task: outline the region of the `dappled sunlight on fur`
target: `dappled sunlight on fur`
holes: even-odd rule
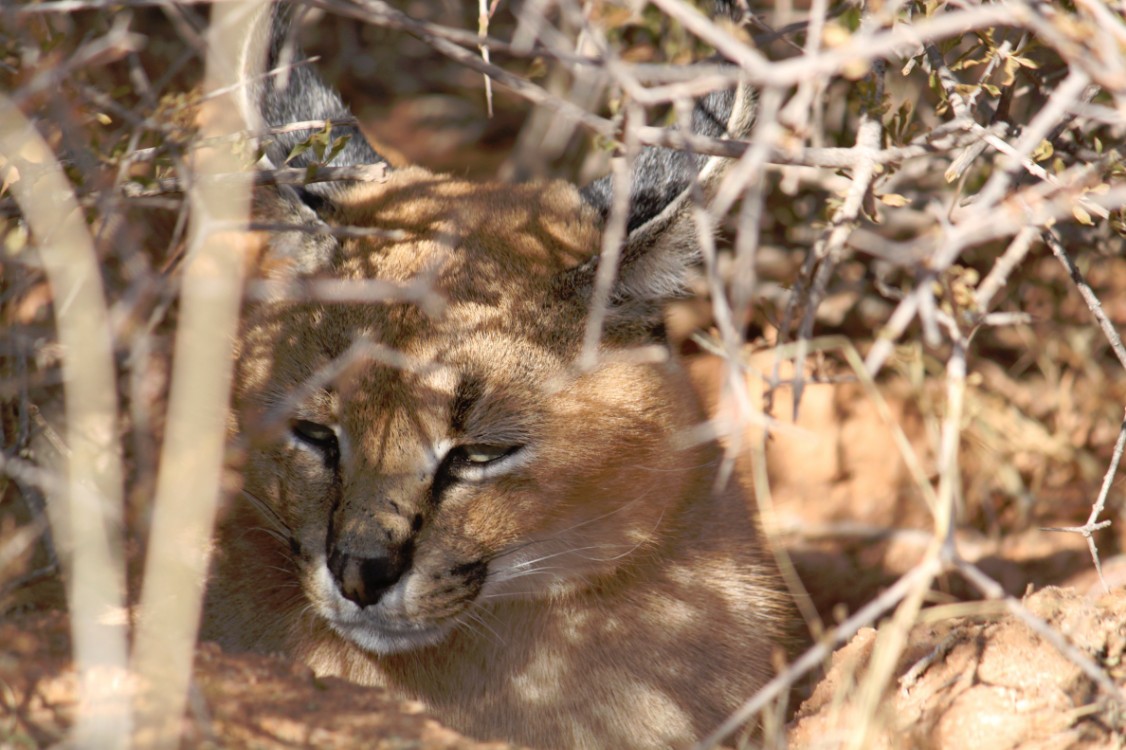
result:
[[[775,651],[786,644],[793,617],[747,500],[737,485],[714,490],[722,453],[715,443],[682,446],[681,435],[704,418],[687,375],[665,346],[661,302],[677,292],[696,250],[688,193],[694,161],[642,158],[638,181],[659,185],[665,202],[636,201],[616,286],[609,294],[598,360],[582,360],[611,185],[603,180],[585,192],[565,183],[477,184],[415,168],[393,170],[382,182],[260,189],[255,210],[266,223],[375,229],[364,236],[279,232],[258,259],[258,278],[293,284],[379,281],[384,289],[423,289],[422,299],[392,297],[349,303],[266,296],[249,307],[241,334],[231,435],[241,454],[244,488],[220,522],[204,635],[232,648],[287,651],[317,670],[418,698],[449,725],[482,738],[503,738],[542,748],[662,748],[686,746],[713,728],[772,676]],[[749,127],[749,98],[721,92],[706,101],[716,111],[701,121]],[[710,189],[726,169],[723,159],[696,162],[703,187]]]

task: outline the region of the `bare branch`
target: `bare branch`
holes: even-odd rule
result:
[[[1042,238],[1066,270],[1095,319],[1119,361],[1126,369],[1126,350],[1114,325],[1107,316],[1100,302],[1078,268],[1065,250],[1055,229],[1050,229],[1042,233]]]
[[[66,481],[59,494],[50,496],[57,536],[64,542],[67,561],[67,585],[75,664],[80,679],[78,711],[70,738],[76,746],[116,748],[127,746],[131,718],[121,692],[127,649],[125,627],[106,621],[106,613],[119,610],[124,603],[124,572],[120,561],[122,477],[120,449],[117,440],[117,402],[113,361],[113,349],[96,252],[67,179],[49,147],[11,99],[0,94],[0,153],[20,170],[30,163],[40,166],[39,180],[19,179],[10,186],[36,239],[39,256],[54,292],[59,341],[67,354],[63,361],[67,449],[53,459],[63,468]]]
[[[336,167],[319,166],[308,169],[289,168],[258,170],[250,174],[237,172],[194,176],[197,185],[234,184],[250,178],[254,185],[305,185],[324,182],[339,181],[384,182],[387,177],[388,168],[385,162],[366,165]],[[122,186],[122,191],[127,197],[134,198],[151,197],[163,194],[185,192],[193,186],[176,177],[158,179],[153,184],[127,183]]]

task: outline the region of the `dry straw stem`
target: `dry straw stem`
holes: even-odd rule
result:
[[[900,656],[907,645],[910,632],[918,617],[934,579],[920,578],[899,604],[889,621],[881,625],[867,665],[867,669],[860,681],[856,699],[860,709],[858,722],[850,728],[846,747],[852,750],[863,750],[870,746],[872,733],[879,719],[878,714],[893,679]]]
[[[906,631],[913,624],[919,608],[935,577],[948,567],[944,560],[953,553],[948,549],[952,538],[943,543],[941,536],[931,535],[932,542],[923,560],[897,580],[894,584],[839,625],[820,635],[815,643],[754,695],[717,728],[695,746],[694,750],[711,750],[740,729],[745,723],[776,700],[805,675],[822,665],[835,648],[849,639],[862,628],[871,625],[892,608],[899,607],[894,623],[881,639],[882,647],[875,657],[881,666],[876,669],[866,692],[866,723],[870,721],[878,705],[876,696],[881,698],[903,645]],[[851,341],[841,337],[830,336],[812,340],[809,345],[811,351],[838,351],[854,371],[885,425],[890,429],[897,448],[919,491],[931,508],[938,508],[939,501],[919,459],[875,382],[868,374],[859,353]],[[783,359],[795,358],[798,351],[797,343],[779,347]],[[766,483],[762,476],[756,478],[756,485]],[[860,737],[870,728],[867,723]],[[807,620],[815,619],[807,613]]]
[[[163,446],[133,660],[135,670],[152,688],[138,717],[138,741],[149,747],[176,748],[180,743],[180,719],[185,709],[208,556],[206,550],[219,497],[233,356],[232,345],[236,332],[244,257],[250,237],[244,233],[215,232],[215,225],[247,222],[252,176],[247,172],[242,180],[197,180],[189,191],[192,211],[189,251],[184,269],[166,434]],[[205,91],[229,89],[236,81],[241,49],[264,5],[258,0],[215,6],[208,32]],[[217,98],[204,107],[202,136],[221,136],[247,128],[235,102]],[[203,175],[233,173],[238,166],[222,148],[197,153],[196,170]],[[264,56],[264,49],[250,49],[246,54]]]
[[[38,250],[52,290],[59,339],[64,355],[62,365],[65,397],[67,449],[58,456],[66,477],[65,487],[46,487],[56,529],[56,542],[69,558],[66,573],[75,666],[79,676],[80,694],[71,739],[76,747],[117,748],[127,746],[131,719],[121,698],[126,664],[126,632],[118,614],[124,603],[124,574],[121,552],[120,510],[123,490],[120,451],[117,441],[117,406],[112,343],[97,258],[79,206],[50,148],[11,100],[0,94],[0,154],[18,169],[28,163],[39,167],[38,179],[18,179],[10,186],[38,245]]]
[[[850,639],[862,628],[869,625],[899,603],[913,591],[926,588],[941,569],[936,557],[928,556],[924,561],[906,573],[879,596],[864,606],[827,634],[761,689],[714,731],[694,746],[693,750],[711,750],[740,729],[744,724],[781,695],[806,674],[822,665],[836,647]]]
[[[932,510],[935,522],[934,539],[925,558],[938,563],[956,554],[954,543],[955,500],[960,484],[958,457],[965,391],[966,369],[964,341],[957,339],[946,368],[947,392],[946,414],[942,424],[939,464],[939,487]],[[858,701],[860,710],[859,724],[850,734],[848,748],[860,749],[867,746],[882,702],[899,660],[907,644],[910,631],[916,621],[933,580],[918,583],[904,599],[890,622],[881,627],[865,674],[860,684]]]
[[[489,47],[487,42],[489,21],[500,0],[493,0],[491,8],[487,0],[479,0],[478,36],[481,42],[478,46],[483,62],[490,63]],[[486,93],[487,113],[489,118],[493,118],[493,97],[491,79],[485,74],[484,79]]]

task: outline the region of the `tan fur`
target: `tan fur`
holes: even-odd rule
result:
[[[232,433],[244,450],[245,492],[272,510],[296,542],[288,545],[252,503],[234,500],[220,526],[203,635],[232,648],[284,651],[304,660],[318,672],[387,687],[425,702],[440,719],[474,736],[507,739],[542,748],[681,748],[713,728],[769,678],[772,649],[784,639],[788,607],[737,486],[712,492],[719,452],[714,444],[683,448],[685,431],[704,419],[679,363],[630,356],[638,342],[617,342],[609,329],[600,365],[587,373],[575,369],[587,316],[585,304],[558,291],[560,274],[589,260],[600,244],[600,222],[569,184],[479,185],[408,168],[393,172],[386,183],[356,186],[335,203],[330,224],[396,230],[397,236],[341,240],[338,249],[306,235],[275,238],[259,273],[274,279],[316,278],[391,281],[404,286],[431,278],[441,309],[404,302],[333,304],[273,302],[251,306],[241,339]],[[328,624],[333,617],[360,617],[335,587],[324,562],[330,517],[336,534],[377,547],[412,539],[415,558],[383,623],[435,632],[435,642],[391,653],[372,654]],[[443,445],[517,442],[526,445],[520,466],[484,482],[455,482],[433,503],[429,486]],[[284,433],[291,418],[339,427],[339,478]],[[468,376],[483,386],[458,435],[451,428],[455,389]],[[477,591],[454,571],[487,560],[485,583]],[[292,210],[268,193],[258,207],[267,219],[286,218]],[[360,341],[378,345],[365,356],[341,358]]]

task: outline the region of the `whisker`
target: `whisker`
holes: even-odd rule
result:
[[[538,558],[513,564],[509,569],[523,568],[543,561],[570,554],[589,550],[600,549],[600,546],[595,545],[593,546],[581,547],[568,549],[544,555]]]
[[[570,527],[560,530],[560,534],[569,532],[582,527],[608,518],[642,501],[648,497],[650,493],[643,493],[613,509],[603,514],[580,522]]]
[[[501,619],[498,613],[487,607],[478,607],[472,611],[475,611],[479,616],[491,618],[495,622],[499,623]]]
[[[268,527],[261,526],[259,527],[254,527],[252,530],[261,531],[278,541],[288,546],[291,540],[290,537],[280,532]]]
[[[540,574],[549,573],[557,573],[565,570],[565,568],[557,567],[543,567],[525,570],[514,570],[502,571],[507,574],[497,577],[496,582],[500,583]]]
[[[648,539],[642,538],[629,549],[616,556],[605,559],[604,562],[608,562],[624,558],[642,547]],[[664,508],[662,510],[649,532],[649,536],[652,536],[660,525],[664,515]]]
[[[285,522],[278,513],[265,502],[250,492],[244,489],[240,493],[250,504],[254,508],[258,511],[266,522],[277,532],[284,536],[284,541],[288,542],[292,538],[293,534],[292,530]]]
[[[517,591],[515,592],[501,592],[484,595],[482,599],[497,600],[524,599],[534,599],[542,596],[542,591]]]
[[[543,598],[543,589],[540,590],[514,591],[507,591],[495,592],[481,596],[482,599],[499,600],[530,599]],[[578,575],[573,577],[572,582],[576,584],[590,584],[590,578],[585,575]],[[532,573],[521,574],[515,578],[524,577]],[[534,572],[542,572],[546,569],[540,569]]]
[[[478,627],[475,627],[475,622],[471,620],[468,616],[463,616],[457,623],[456,627],[474,636],[481,636],[482,634]]]
[[[482,628],[490,635],[497,644],[503,646],[507,645],[506,641],[502,638],[498,632],[474,610],[469,610],[464,614],[468,619]]]
[[[537,558],[512,564],[496,572],[503,576],[502,580],[509,580],[527,573],[546,572],[557,568],[537,568],[530,570],[520,570],[537,564],[541,562],[566,555],[577,555],[582,559],[594,562],[611,562],[626,557],[645,545],[647,539],[642,539],[631,545],[611,543],[566,549],[543,555]],[[582,555],[577,554],[590,550],[599,550],[610,553],[611,549],[625,547],[624,551],[616,554],[608,554],[606,556]],[[657,519],[658,526],[661,519]]]
[[[609,518],[621,512],[646,499],[650,493],[643,493],[605,513],[579,522],[570,526],[559,530],[549,537],[540,539],[533,539],[506,549],[502,550],[491,556],[487,556],[483,559],[487,563],[513,554],[533,545],[547,543],[555,540],[568,533]]]

